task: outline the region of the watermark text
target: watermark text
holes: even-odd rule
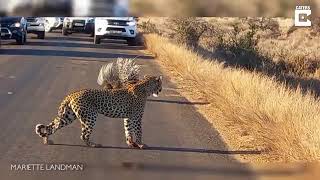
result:
[[[84,169],[84,164],[80,164],[56,163],[57,164],[52,163],[48,164],[42,163],[35,163],[31,164],[11,164],[10,166],[10,170],[15,171],[83,171]]]

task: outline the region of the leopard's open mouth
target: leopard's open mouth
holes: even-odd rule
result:
[[[162,89],[159,89],[157,92],[152,94],[154,98],[155,97],[158,97],[160,92],[161,92]]]

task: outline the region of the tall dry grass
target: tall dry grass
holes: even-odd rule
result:
[[[189,47],[193,47],[196,51],[204,56],[217,58],[221,61],[225,62],[225,65],[248,69],[249,70],[257,70],[263,73],[267,73],[271,76],[278,76],[278,79],[285,79],[288,77],[298,79],[304,78],[304,84],[308,81],[316,82],[316,79],[320,77],[320,33],[319,29],[320,25],[320,19],[314,20],[312,28],[294,28],[293,20],[284,18],[212,18],[208,17],[188,18],[163,18],[141,18],[139,29],[146,33],[156,33],[162,35],[179,43],[184,42]],[[311,88],[317,93],[320,94],[315,88]],[[312,83],[306,86],[314,86]]]
[[[149,0],[130,0],[130,13],[139,16],[169,16],[173,17],[182,16],[214,16],[243,17],[247,16],[254,17],[280,17],[292,17],[294,13],[295,5],[310,5],[312,8],[312,15],[319,15],[319,10],[320,2],[317,0],[301,0],[297,1],[287,0],[271,0],[267,1],[261,0],[225,0],[221,1],[217,0],[163,0],[159,1]]]
[[[294,32],[284,39],[264,39],[258,42],[257,48],[260,53],[272,58],[272,61],[276,63],[285,63],[286,65],[282,71],[286,71],[286,73],[301,77],[307,77],[320,78],[320,36],[310,36],[310,30],[303,29],[299,29]]]
[[[256,148],[269,150],[265,160],[294,161],[302,160],[311,161],[320,159],[320,107],[319,101],[312,96],[308,94],[303,95],[298,88],[296,91],[288,89],[283,86],[278,84],[270,78],[257,73],[245,71],[240,69],[224,68],[223,65],[208,59],[204,59],[184,46],[173,44],[167,39],[158,35],[148,33],[145,37],[146,46],[149,51],[155,54],[157,58],[164,66],[167,69],[174,72],[177,77],[182,78],[179,82],[185,84],[189,87],[188,91],[201,93],[196,94],[207,100],[211,104],[207,107],[206,112],[210,112],[212,118],[208,119],[214,124],[214,128],[218,129],[222,135],[227,134],[232,134],[232,136],[224,137],[226,141],[231,143],[230,147],[242,148],[246,149],[251,148]]]

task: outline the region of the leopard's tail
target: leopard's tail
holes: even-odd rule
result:
[[[72,94],[71,94],[65,98],[62,102],[59,108],[58,112],[58,116],[49,124],[47,126],[42,124],[37,124],[35,128],[35,133],[39,135],[41,137],[47,137],[56,131],[56,129],[54,127],[59,120],[62,119],[63,116],[66,112],[69,107],[70,99]]]
[[[47,135],[47,133],[42,131],[44,130],[42,129],[46,129],[46,126],[42,124],[37,124],[35,128],[35,130],[36,134],[37,134],[41,137],[46,137]]]
[[[47,125],[39,124],[36,125],[35,130],[36,134],[43,138],[43,137],[47,137],[52,134],[59,128],[61,128],[59,125],[61,121],[64,118],[60,118],[66,113],[70,100],[70,96],[67,96],[63,101],[60,106],[58,111],[58,115],[51,123]],[[63,122],[65,122],[64,120]]]

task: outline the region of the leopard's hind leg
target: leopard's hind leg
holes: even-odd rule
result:
[[[58,116],[55,118],[53,120],[50,124],[46,125],[38,124],[36,127],[36,134],[43,138],[43,143],[46,144],[53,144],[53,141],[49,140],[49,136],[53,134],[58,130],[72,123],[76,118],[76,116],[72,109],[68,107],[62,110],[64,111],[59,111]]]
[[[83,117],[79,112],[78,117],[79,115],[78,119],[80,120],[81,126],[81,130],[82,132],[80,137],[84,142],[87,146],[92,147],[101,147],[101,145],[99,144],[93,143],[95,142],[90,141],[90,135],[92,134],[94,125],[95,125],[97,117],[97,113],[92,113],[89,118],[89,116]],[[87,113],[82,113],[85,114]]]

